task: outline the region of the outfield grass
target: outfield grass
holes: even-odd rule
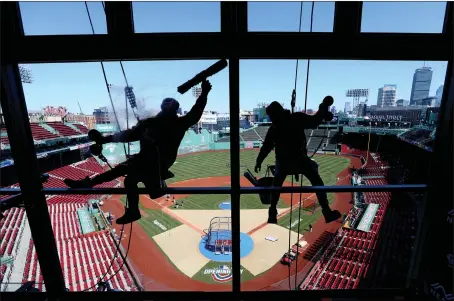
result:
[[[230,152],[219,151],[221,152],[208,152],[189,155],[178,157],[175,163],[170,170],[175,174],[174,178],[167,180],[168,184],[191,179],[202,178],[217,176],[230,176]],[[349,166],[350,159],[338,156],[321,156],[317,155],[312,158],[319,164],[319,172],[326,185],[334,183],[337,175],[340,171]],[[258,151],[245,150],[240,152],[240,157],[241,165],[240,169],[241,175],[245,172],[248,167],[253,172]],[[265,160],[262,165],[262,171],[256,176],[261,177],[265,176],[266,166],[274,164],[274,153],[271,153]],[[306,178],[303,185],[309,184]],[[291,181],[291,177],[288,177],[287,181]]]
[[[219,152],[210,152],[194,154],[178,157],[171,170],[175,175],[174,179],[169,179],[167,183],[173,183],[191,179],[230,175],[230,169],[228,165],[230,161],[230,153],[221,151]],[[312,158],[319,164],[319,172],[326,186],[327,185],[333,185],[337,180],[337,176],[341,171],[349,166],[350,160],[340,156],[330,156],[316,155]],[[219,204],[230,200],[230,195],[192,195],[185,198],[184,206],[179,209],[197,209],[195,210],[219,209]],[[240,152],[241,168],[241,175],[248,168],[252,171],[254,167],[258,151],[245,150]],[[265,209],[269,206],[261,204],[258,195],[241,195],[241,209]],[[306,231],[308,225],[315,222],[321,214],[318,210],[313,214],[302,209],[301,213],[300,232]],[[293,223],[292,230],[297,231],[298,210],[294,210],[292,214],[292,220],[290,223],[290,214],[285,215],[279,220],[278,224],[286,228]],[[274,164],[274,153],[271,153],[266,159],[262,165],[262,171],[256,176],[261,177],[265,175],[266,167],[269,164]],[[330,203],[334,200],[334,194],[332,193],[327,195]],[[289,207],[281,201],[278,207],[283,208]],[[307,179],[303,178],[303,185],[310,185]],[[291,182],[291,177],[287,177],[287,181]],[[295,205],[299,199],[294,199]],[[150,225],[157,228],[154,224]]]
[[[230,201],[230,195],[191,195],[184,198],[184,205],[178,209],[174,208],[174,206],[170,207],[174,210],[185,210],[189,209],[202,210],[220,210],[219,205],[224,202]],[[263,205],[260,200],[258,195],[241,195],[240,209],[267,209],[270,205]],[[278,205],[279,208],[285,208],[290,207],[282,201]]]

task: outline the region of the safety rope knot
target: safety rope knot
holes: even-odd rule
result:
[[[291,101],[291,105],[292,109],[295,107],[296,99],[296,89],[293,89]]]

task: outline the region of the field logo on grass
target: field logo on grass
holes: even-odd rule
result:
[[[229,266],[225,265],[222,265],[215,269],[205,269],[204,274],[206,275],[210,273],[213,279],[213,280],[219,283],[223,283],[232,280],[232,272]],[[241,268],[240,273],[244,272]]]
[[[291,227],[292,228],[298,224],[298,223],[302,221],[302,219],[298,220],[300,221],[296,220],[291,224]],[[287,226],[288,230],[290,227],[288,226]]]
[[[164,231],[168,230],[167,229],[165,226],[158,221],[156,220],[154,220],[153,223]]]

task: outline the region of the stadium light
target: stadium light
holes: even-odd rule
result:
[[[133,91],[133,87],[131,86],[126,86],[124,89],[126,97],[126,98],[130,104],[130,105],[132,109],[137,108],[136,98],[134,93]]]
[[[369,89],[349,89],[348,91],[347,89],[345,96],[349,98],[353,98],[353,111],[357,113],[358,112],[357,107],[359,103],[359,101],[361,97],[365,97],[368,98],[369,94]]]

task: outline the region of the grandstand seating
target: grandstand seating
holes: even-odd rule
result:
[[[337,150],[337,147],[338,143],[333,143],[332,144],[331,139],[327,139],[326,144],[326,146],[322,149],[328,151],[333,151]],[[338,134],[338,130],[336,129],[330,129],[328,133],[328,137],[331,138],[335,137]]]
[[[307,147],[308,151],[315,151],[319,146],[321,142],[322,144],[319,150],[321,150],[323,145],[322,139],[323,141],[324,139],[320,137],[316,137],[312,136],[309,141]]]
[[[53,128],[57,131],[58,131],[60,135],[65,137],[79,135],[83,134],[77,131],[61,122],[47,122],[47,125],[51,126]]]
[[[257,135],[262,139],[260,140],[264,140],[267,132],[269,128],[269,126],[260,126],[255,128],[254,127],[256,134],[257,132]]]
[[[412,129],[402,134],[401,137],[406,139],[411,140],[415,142],[419,142],[430,139],[431,137],[432,130],[422,129]]]
[[[67,137],[79,135],[87,134],[89,130],[85,125],[79,124],[72,124],[78,131],[75,130],[71,127],[61,122],[47,122],[42,124],[49,126],[56,130],[58,134],[53,133],[39,123],[30,123],[33,139],[37,141],[49,139],[53,139],[63,137]],[[4,127],[0,129],[0,144],[9,144],[9,140],[6,134],[6,130]]]
[[[0,143],[5,144],[9,144],[9,140],[7,136],[1,136],[0,139]]]
[[[378,210],[374,218],[369,232],[364,232],[353,229],[340,229],[322,257],[300,286],[301,289],[311,290],[318,289],[356,289],[361,283],[361,287],[369,287],[387,280],[386,287],[396,285],[397,281],[404,279],[408,268],[416,226],[416,211],[405,208],[399,212],[400,218],[396,217],[395,209],[389,209],[391,194],[387,192],[368,192],[364,194],[365,204],[378,204]],[[380,167],[387,163],[382,162],[376,154],[371,154],[363,173],[370,175],[385,176],[387,170]],[[366,185],[382,185],[387,184],[385,177],[381,178],[365,179]],[[351,210],[348,217],[353,218],[357,211]],[[364,156],[364,151],[359,153]]]
[[[32,134],[34,140],[42,140],[58,138],[59,136],[56,135],[52,133],[37,123],[30,123]]]
[[[75,168],[93,172],[100,173],[104,172],[105,171],[103,167],[97,162],[95,158],[89,158],[89,159],[73,164],[73,165]]]
[[[262,139],[257,133],[254,128],[250,128],[252,129],[243,132],[240,136],[242,141],[257,141]]]
[[[329,151],[337,151],[337,143],[330,143],[328,137],[334,137],[338,131],[337,129],[316,129],[314,130],[310,129],[306,129],[305,133],[307,141],[307,149],[310,151],[320,150]],[[240,141],[263,141],[270,126],[258,126],[245,131],[240,134]],[[223,137],[216,142],[230,142],[230,137]]]
[[[87,134],[89,130],[85,125],[79,124],[72,124],[83,134]]]
[[[3,213],[5,217],[0,223],[0,255],[3,257],[10,257],[14,258],[17,254],[20,240],[22,236],[24,228],[24,222],[25,210],[17,208],[13,208],[8,210]],[[13,264],[2,264],[0,268],[1,271],[0,276],[0,283],[8,282],[10,277],[13,270]]]
[[[94,232],[87,236],[83,235],[77,215],[77,210],[86,207],[89,199],[100,199],[100,195],[55,195],[48,198],[47,202],[52,225],[66,285],[72,291],[91,290],[108,269],[111,261],[117,248],[113,238],[107,231]],[[10,256],[15,259],[12,265],[3,264],[0,268],[0,280],[3,284],[0,290],[7,290],[7,284],[10,280],[26,221],[25,210],[14,208],[5,212],[5,218],[0,223],[0,254]],[[65,187],[62,180],[64,176],[77,177],[82,177],[95,174],[102,171],[92,158],[73,165],[65,166],[49,173],[51,177],[43,186],[48,187]],[[25,256],[25,262],[22,281],[35,280],[38,289],[45,290],[44,284],[33,242],[30,239],[28,251]],[[121,259],[118,255],[114,260],[112,268],[105,279],[109,278],[122,266],[120,272],[109,281],[113,289],[137,290],[133,278],[126,265],[122,265]],[[114,187],[120,184],[115,180],[99,186],[104,187]]]
[[[84,178],[87,176],[93,176],[95,173],[91,171],[83,169],[77,168],[75,168],[71,166],[65,166],[60,168],[56,169],[49,173],[51,175],[58,178],[62,179],[66,178],[79,179]]]

